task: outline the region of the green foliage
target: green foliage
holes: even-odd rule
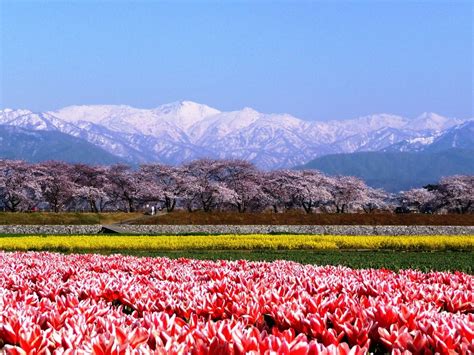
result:
[[[459,174],[474,175],[474,151],[463,149],[450,149],[438,152],[420,152],[416,153],[398,152],[361,152],[357,153],[328,155],[313,160],[299,168],[306,169],[316,169],[331,175],[352,175],[363,179],[370,186],[383,188],[388,191],[395,192],[415,187],[421,187],[430,183],[436,183],[441,177]]]
[[[235,260],[244,259],[254,261],[290,260],[305,264],[345,266],[353,268],[384,268],[396,271],[409,268],[416,269],[424,272],[435,271],[459,271],[474,274],[474,267],[472,261],[474,257],[474,252],[444,251],[426,252],[374,251],[335,251],[331,250],[325,251],[297,250],[254,250],[250,251],[234,250],[195,250],[161,251],[152,252],[148,251],[120,250],[109,250],[101,253],[110,254],[119,253],[129,255],[158,257],[206,259],[217,260]]]

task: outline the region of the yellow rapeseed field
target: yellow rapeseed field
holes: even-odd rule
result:
[[[67,236],[28,236],[0,237],[0,250],[12,251],[17,250],[40,250],[73,252],[134,250],[138,251],[201,250],[290,250],[298,249],[317,250],[361,250],[375,250],[384,249],[413,251],[414,250],[461,250],[474,251],[474,235],[456,236],[351,236],[321,235],[205,235],[179,236],[107,236],[69,235]]]

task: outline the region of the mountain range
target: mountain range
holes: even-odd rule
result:
[[[317,157],[332,154],[372,151],[400,152],[421,151],[442,146],[458,147],[460,141],[464,142],[463,149],[473,145],[472,120],[450,118],[431,113],[424,113],[414,119],[390,114],[376,114],[353,119],[328,121],[306,121],[287,114],[271,114],[261,113],[251,108],[245,108],[237,111],[223,112],[209,106],[189,101],[181,101],[148,109],[141,109],[123,105],[94,105],[70,106],[54,111],[38,112],[22,109],[0,109],[0,125],[4,126],[1,140],[2,148],[12,145],[12,139],[18,147],[15,158],[21,158],[21,151],[31,152],[31,146],[26,149],[28,139],[18,139],[17,134],[27,137],[32,132],[55,132],[59,134],[48,136],[48,143],[59,139],[59,144],[75,144],[74,151],[95,148],[99,150],[90,157],[97,157],[100,163],[112,160],[138,164],[148,162],[159,162],[169,164],[177,164],[203,157],[244,159],[252,162],[262,169],[288,168],[304,164]],[[44,146],[40,157],[47,159],[58,159],[52,148],[50,154]],[[12,158],[11,150],[1,149],[0,153],[2,158]],[[66,143],[67,137],[74,138],[74,143]],[[25,155],[24,159],[34,159],[30,155]]]
[[[374,152],[360,152],[345,154],[328,155],[317,158],[298,168],[303,169],[316,169],[331,175],[347,175],[356,176],[362,179],[370,186],[383,189],[390,192],[397,192],[436,183],[444,176],[460,174],[465,175],[474,175],[474,149],[451,148],[445,150],[435,151],[428,150],[413,152],[380,151]]]
[[[31,162],[39,162],[49,160],[54,160],[63,161],[71,163],[78,163],[108,165],[119,163],[125,163],[124,160],[84,140],[56,131],[41,131],[27,130],[19,127],[4,125],[0,125],[0,157],[17,160],[23,160]]]

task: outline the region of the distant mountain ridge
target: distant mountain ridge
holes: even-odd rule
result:
[[[65,161],[71,163],[83,163],[97,165],[107,165],[124,162],[124,160],[107,152],[100,148],[84,140],[56,131],[44,131],[30,130],[8,125],[0,125],[0,157],[5,159],[18,160],[25,160],[31,162],[39,162],[49,160],[56,160]]]
[[[474,121],[467,121],[461,124],[449,128],[444,131],[435,131],[430,135],[407,139],[391,145],[379,151],[373,152],[358,152],[347,154],[338,154],[319,157],[305,164],[300,168],[308,168],[317,169],[331,175],[352,175],[362,178],[370,185],[374,187],[381,187],[389,191],[395,192],[436,182],[443,176],[459,174],[474,174]]]
[[[28,110],[0,109],[0,125],[8,125],[30,130],[60,132],[83,140],[123,160],[136,164],[148,162],[159,162],[169,164],[178,164],[202,157],[217,158],[236,158],[248,160],[265,169],[287,168],[303,164],[317,157],[330,154],[389,149],[396,150],[399,142],[410,142],[417,139],[433,140],[449,129],[464,124],[467,120],[444,117],[433,113],[425,113],[413,119],[387,114],[372,115],[349,120],[323,122],[302,120],[287,114],[267,114],[258,112],[250,108],[225,113],[209,106],[189,101],[181,101],[149,109],[140,109],[122,105],[97,105],[71,106],[55,111],[34,113]],[[400,150],[410,150],[409,144],[405,144]]]
[[[474,149],[474,121],[468,121],[450,128],[442,132],[436,132],[431,135],[423,137],[404,140],[385,148],[384,151],[418,152],[416,151],[438,152],[454,148],[469,149]]]
[[[474,149],[453,148],[441,151],[405,152],[363,152],[329,155],[317,158],[302,166],[298,169],[316,169],[331,175],[348,175],[360,177],[370,186],[384,189],[391,192],[396,192],[435,183],[442,177],[459,174],[474,175]]]

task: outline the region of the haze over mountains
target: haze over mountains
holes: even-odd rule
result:
[[[116,163],[125,163],[125,161],[84,140],[56,131],[37,131],[24,129],[19,127],[4,125],[0,125],[0,159],[5,158],[17,160],[23,160],[31,162],[40,162],[53,159],[73,163],[78,163],[108,165]]]
[[[345,154],[328,155],[317,158],[298,168],[321,170],[330,175],[350,175],[360,177],[370,186],[383,189],[390,192],[397,192],[436,183],[443,177],[459,174],[464,175],[474,175],[474,149],[451,148],[446,150],[437,151],[401,152],[360,152]]]
[[[472,126],[466,125],[466,120],[445,117],[432,113],[424,113],[414,119],[388,114],[376,114],[354,119],[322,122],[301,120],[288,114],[264,114],[250,108],[229,112],[223,112],[205,105],[189,101],[181,101],[149,109],[140,109],[122,105],[95,105],[71,106],[48,112],[33,112],[24,109],[20,110],[5,109],[0,111],[0,125],[14,126],[25,130],[58,132],[80,139],[85,146],[93,145],[107,154],[117,157],[117,161],[125,161],[135,164],[154,162],[177,164],[202,157],[219,158],[237,158],[249,160],[264,169],[288,168],[306,163],[315,158],[329,154],[384,150],[391,151],[416,151],[423,150],[444,137],[446,146],[456,147],[457,142],[452,136],[466,135],[472,139]],[[2,143],[9,138],[4,135]],[[51,153],[51,160],[56,157]],[[46,159],[48,154],[42,153]]]

